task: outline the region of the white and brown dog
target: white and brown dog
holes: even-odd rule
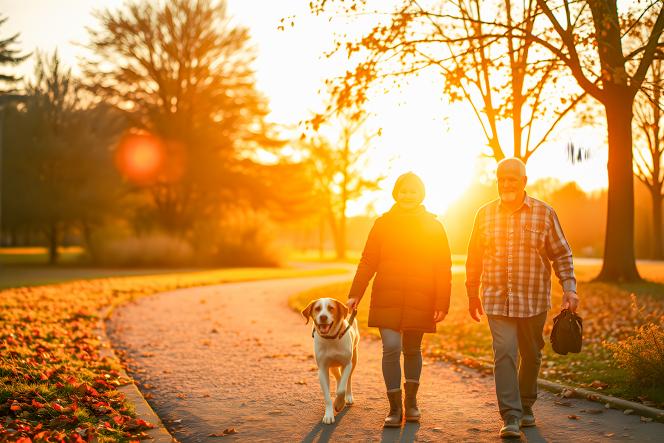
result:
[[[334,298],[321,298],[311,302],[301,313],[308,321],[310,317],[314,323],[314,353],[318,368],[319,379],[325,402],[325,412],[322,422],[326,424],[335,423],[334,414],[340,412],[346,404],[352,404],[353,400],[351,384],[351,376],[357,364],[358,358],[359,332],[356,319],[350,327],[347,319],[348,309],[344,304]],[[335,377],[337,382],[336,397],[333,404],[330,393],[330,370]]]

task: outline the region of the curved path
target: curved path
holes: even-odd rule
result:
[[[308,441],[497,441],[499,422],[492,377],[444,362],[426,362],[423,372],[420,402],[424,417],[420,425],[408,424],[405,428],[385,430],[380,426],[387,408],[380,368],[380,342],[364,336],[360,344],[360,362],[353,378],[355,404],[338,415],[335,425],[322,425],[323,403],[312,352],[311,329],[298,314],[289,309],[286,302],[289,295],[320,285],[348,279],[348,275],[238,283],[180,290],[141,299],[118,309],[107,322],[108,333],[116,349],[124,352],[129,371],[152,406],[173,435],[182,442],[210,442],[222,440],[210,434],[219,434],[228,428],[235,428],[237,434],[223,437],[223,441],[279,442]],[[556,396],[542,392],[535,409],[539,425],[522,434],[522,441],[663,441],[664,423],[641,423],[638,416],[625,416],[621,411],[605,410],[600,404],[574,399],[569,407],[555,404]],[[569,414],[578,416],[577,420],[568,419]]]

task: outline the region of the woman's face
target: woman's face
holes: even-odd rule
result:
[[[421,202],[421,197],[417,187],[412,184],[408,183],[404,183],[399,189],[397,193],[396,199],[398,204],[405,209],[411,209],[417,207]]]

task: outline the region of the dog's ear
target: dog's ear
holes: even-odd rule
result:
[[[318,300],[312,300],[305,309],[301,311],[302,316],[306,319],[306,324],[308,324],[309,320],[311,317],[311,312],[313,308],[317,301]]]
[[[335,299],[335,302],[340,313],[340,320],[341,320],[345,319],[348,313],[348,309],[346,305],[338,300]]]

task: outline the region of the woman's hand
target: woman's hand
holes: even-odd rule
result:
[[[352,311],[353,310],[357,309],[358,301],[356,298],[349,298],[346,305],[347,305],[348,309]]]
[[[438,310],[434,311],[434,321],[437,323],[442,321],[446,317],[446,313],[442,312],[444,311],[439,311]]]

